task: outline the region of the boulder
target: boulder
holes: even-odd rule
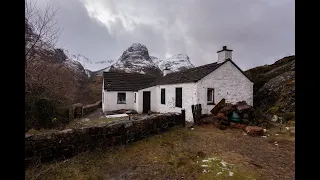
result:
[[[263,128],[262,127],[254,126],[248,126],[244,128],[245,132],[249,135],[254,136],[263,136],[264,132]]]

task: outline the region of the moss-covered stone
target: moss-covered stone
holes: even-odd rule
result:
[[[295,112],[287,112],[282,115],[282,116],[286,122],[291,120],[295,120]]]

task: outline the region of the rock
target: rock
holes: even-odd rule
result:
[[[221,130],[226,130],[227,128],[227,126],[225,125],[220,125],[219,128]]]
[[[217,117],[223,117],[221,118],[226,117],[224,113],[219,112],[217,115]]]
[[[245,119],[242,119],[242,124],[247,125],[249,124],[249,120]]]
[[[276,116],[275,114],[271,120],[273,122],[277,122],[279,118],[278,118],[277,114]]]
[[[230,128],[237,128],[238,124],[239,123],[230,122]]]
[[[236,103],[236,109],[239,111],[250,109],[253,108],[249,105],[244,101]]]
[[[264,131],[262,127],[254,126],[248,126],[244,128],[245,132],[249,135],[254,136],[262,136],[264,135]]]
[[[227,115],[228,114],[234,111],[235,111],[235,109],[233,105],[231,104],[227,104],[227,105],[219,110],[219,113],[222,113]]]

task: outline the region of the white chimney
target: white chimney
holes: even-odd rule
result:
[[[228,59],[231,59],[232,61],[232,51],[234,50],[231,50],[227,49],[227,46],[223,46],[222,50],[218,51],[217,50],[218,56],[218,63],[221,63]]]
[[[163,71],[163,76],[167,76],[166,75],[172,72],[167,66]]]

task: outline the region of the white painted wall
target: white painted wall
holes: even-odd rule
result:
[[[197,97],[196,93],[197,88],[195,83],[185,83],[183,84],[164,85],[160,85],[156,87],[157,91],[156,90],[158,101],[157,100],[158,106],[158,112],[162,113],[171,112],[176,112],[181,113],[181,109],[185,109],[186,117],[186,121],[193,122],[193,118],[192,114],[191,105],[195,104],[196,102],[196,97]],[[175,88],[176,88],[181,86],[182,90],[182,108],[178,107],[175,107]],[[161,104],[161,89],[165,87],[165,105]]]
[[[103,105],[103,111],[110,111],[122,109],[134,109],[135,105],[134,100],[134,92],[130,91],[124,92],[126,91],[108,91],[104,90],[104,94]],[[126,104],[117,104],[117,96],[118,92],[122,93],[126,93]]]
[[[238,70],[232,63],[228,61],[217,69],[199,81],[197,83],[197,100],[202,106],[202,114],[209,114],[214,105],[207,105],[207,88],[214,88],[214,96],[215,104],[217,104],[221,99],[225,98],[226,102],[235,103],[241,101],[246,101],[249,105],[253,105],[253,83]]]
[[[150,105],[151,111],[156,112],[158,112],[158,102],[157,91],[156,86],[152,86],[154,87],[151,87],[139,90],[138,93],[137,100],[138,98],[137,109],[136,111],[139,113],[142,113],[143,111],[143,91],[150,91],[151,95],[150,93],[151,98],[150,96],[151,102],[150,102],[151,104]]]

